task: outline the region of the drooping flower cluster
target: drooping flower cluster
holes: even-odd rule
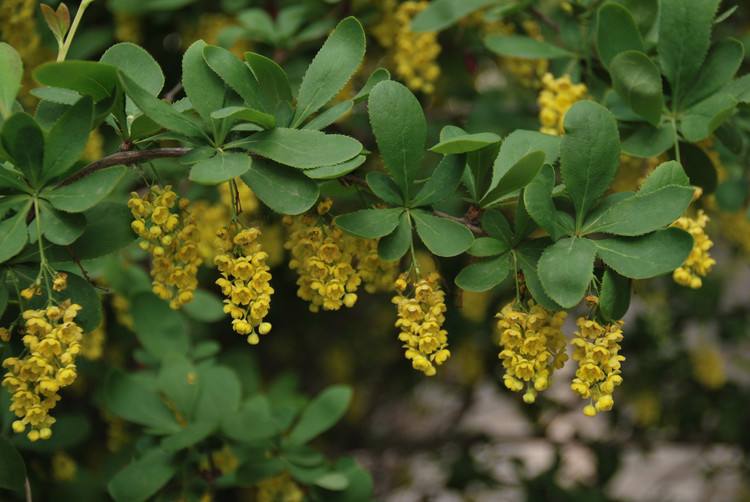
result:
[[[356,291],[363,280],[354,268],[356,245],[356,239],[332,224],[322,221],[320,217],[328,212],[331,206],[330,199],[319,203],[317,210],[318,215],[310,214],[294,217],[285,217],[284,222],[288,227],[289,235],[284,247],[290,251],[292,256],[289,262],[289,267],[298,273],[298,296],[310,303],[309,309],[315,313],[320,310],[339,310],[342,306],[351,307],[357,302]]]
[[[625,360],[624,356],[620,355],[620,342],[623,337],[622,331],[623,321],[603,325],[596,321],[581,317],[576,320],[577,329],[571,342],[573,349],[572,359],[576,361],[578,366],[570,387],[583,398],[590,401],[582,410],[586,416],[594,416],[599,412],[611,410],[614,404],[613,396],[614,388],[622,383],[621,370],[621,362]]]
[[[566,340],[561,329],[567,315],[566,311],[550,312],[529,299],[527,309],[516,309],[513,302],[506,304],[497,315],[501,349],[499,356],[505,369],[503,380],[506,387],[515,392],[525,391],[523,398],[525,402],[532,403],[536,400],[537,394],[549,387],[551,375],[556,370],[562,368],[568,358],[566,351]]]
[[[708,216],[700,209],[694,219],[685,215],[673,223],[673,226],[686,231],[693,237],[694,243],[693,247],[688,257],[682,265],[673,272],[673,278],[678,284],[695,289],[699,289],[702,285],[702,278],[707,276],[716,262],[710,255],[709,251],[712,247],[713,243],[706,233],[705,228],[709,220]]]
[[[189,209],[190,203],[188,199],[179,198],[169,185],[165,187],[153,186],[142,199],[136,192],[132,193],[128,205],[134,218],[131,227],[141,239],[140,247],[152,255],[151,275],[153,292],[163,300],[169,300],[171,308],[176,309],[191,301],[198,284],[197,277],[198,268],[202,262],[198,249],[200,234]]]
[[[373,34],[383,47],[391,49],[396,73],[400,79],[404,81],[408,87],[415,91],[421,91],[428,94],[434,92],[434,83],[440,75],[440,68],[436,61],[441,51],[441,47],[437,40],[438,32],[412,32],[411,27],[411,22],[415,16],[430,4],[425,0],[403,2],[397,6],[395,0],[386,0],[383,4],[382,10],[384,15],[380,23],[373,30]]]
[[[104,350],[104,346],[106,339],[106,334],[103,322],[102,324],[92,331],[83,336],[80,355],[86,359],[91,360],[97,360],[102,357]]]
[[[263,480],[258,485],[257,502],[302,502],[305,498],[304,493],[298,485],[287,472],[285,472]]]
[[[365,291],[369,293],[384,292],[392,291],[394,282],[399,273],[398,261],[385,261],[380,258],[378,254],[378,244],[377,240],[371,239],[355,239],[354,240],[357,249],[355,253],[357,259],[356,268],[364,286]]]
[[[584,98],[587,92],[586,84],[573,84],[568,74],[555,78],[550,72],[541,77],[543,86],[538,98],[538,103],[540,111],[541,132],[552,135],[560,135],[564,132],[563,127],[565,114],[576,102]]]
[[[254,345],[259,343],[259,335],[267,335],[271,329],[271,324],[263,320],[269,312],[271,297],[274,291],[270,285],[271,275],[266,261],[269,256],[263,250],[259,241],[260,230],[256,228],[239,228],[235,223],[219,231],[217,235],[220,242],[221,253],[213,260],[222,276],[215,283],[220,286],[224,295],[224,312],[231,316],[233,330],[242,335],[247,335],[247,342]]]
[[[22,339],[28,354],[21,358],[9,357],[2,364],[8,370],[3,379],[2,383],[12,397],[10,409],[18,418],[11,424],[15,433],[23,433],[29,428],[27,435],[30,440],[47,439],[52,435],[51,427],[56,420],[49,414],[60,399],[59,390],[73,383],[77,376],[75,360],[81,350],[82,330],[74,321],[82,307],[67,300],[58,306],[52,306],[39,310],[25,310],[22,314],[25,334]]]
[[[436,375],[436,367],[444,363],[451,356],[448,347],[447,332],[443,327],[446,309],[444,292],[440,287],[440,276],[436,273],[430,273],[427,277],[418,281],[412,285],[409,280],[408,274],[402,274],[395,282],[396,296],[391,300],[397,307],[397,319],[395,325],[399,330],[398,338],[404,345],[405,357],[412,362],[412,367],[428,376]],[[411,288],[410,294],[406,291]]]

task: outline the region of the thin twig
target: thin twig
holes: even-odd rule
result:
[[[164,95],[163,100],[169,103],[173,102],[178,94],[182,91],[183,87],[182,82],[179,82],[173,87]]]
[[[25,490],[25,496],[26,502],[33,502],[32,494],[31,489],[30,483],[28,477],[26,477],[25,480],[25,486],[24,484]]]
[[[476,225],[470,222],[467,218],[463,217],[457,217],[445,212],[437,210],[434,210],[433,213],[438,216],[455,221],[464,225],[468,228],[475,234],[481,236],[486,235],[486,232]]]
[[[58,186],[63,186],[68,185],[85,177],[99,170],[109,167],[122,164],[126,165],[139,163],[160,158],[170,158],[181,157],[191,151],[191,148],[181,147],[169,147],[167,148],[159,148],[147,150],[124,151],[115,153],[107,156],[97,161],[91,163],[73,175],[62,181]]]
[[[531,7],[529,10],[531,14],[544,24],[555,31],[558,35],[560,32],[560,28],[557,23],[547,16],[548,15],[535,7]]]

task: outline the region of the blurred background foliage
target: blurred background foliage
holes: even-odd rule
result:
[[[236,370],[246,391],[259,390],[291,400],[341,382],[354,388],[352,405],[341,423],[317,442],[329,455],[352,455],[371,472],[378,501],[631,500],[750,500],[750,248],[750,226],[746,211],[748,161],[744,153],[719,152],[712,159],[722,182],[736,182],[718,190],[709,226],[717,265],[700,290],[683,289],[668,278],[637,282],[633,304],[625,319],[623,384],[614,411],[591,418],[582,415],[562,373],[534,405],[526,405],[502,386],[493,316],[513,295],[510,282],[481,295],[458,290],[452,280],[466,258],[444,260],[439,264],[449,301],[447,325],[454,357],[439,375],[428,380],[405,364],[393,328],[395,313],[387,294],[368,295],[348,310],[314,313],[295,294],[295,272],[288,269],[283,226],[278,216],[259,210],[276,289],[270,319],[275,331],[258,346],[249,347],[216,312],[215,295],[186,311],[194,346],[223,347],[219,360]],[[425,61],[426,76],[416,83],[399,75],[397,41],[399,1],[142,0],[96,0],[70,51],[70,59],[97,59],[113,42],[128,41],[143,45],[161,64],[167,77],[167,89],[179,82],[181,53],[195,40],[201,39],[241,52],[252,49],[284,63],[295,88],[308,62],[336,21],[355,14],[368,30],[368,51],[356,84],[341,92],[351,94],[374,68],[384,65],[418,92],[428,117],[432,141],[445,124],[461,124],[467,131],[505,134],[517,128],[538,129],[538,78],[548,69],[559,75],[566,71],[545,61],[525,64],[496,57],[481,44],[482,29],[550,33],[565,25],[583,23],[597,2],[530,2],[501,16],[471,16],[421,42],[423,50],[436,52],[437,76]],[[60,403],[55,434],[49,442],[22,445],[37,500],[102,500],[106,481],[131,453],[138,429],[104,411],[101,381],[111,368],[137,369],[145,356],[133,334],[129,301],[149,284],[140,251],[133,247],[116,255],[85,264],[90,275],[109,290],[101,341],[80,364],[81,377]],[[36,0],[3,0],[0,10],[0,38],[18,48],[28,69],[53,57],[53,40],[43,27]],[[741,7],[716,28],[750,43],[750,10],[740,2],[724,2],[722,10]],[[360,105],[337,127],[371,146],[366,112]],[[118,148],[115,137],[104,126],[90,137],[88,158],[95,159]],[[190,198],[203,200],[206,231],[211,232],[210,214],[222,216],[216,193],[194,186]],[[255,500],[256,491],[236,489],[218,492],[218,500]],[[208,455],[218,471],[232,471],[218,444]],[[738,128],[750,129],[750,114],[743,108],[735,119]],[[421,256],[423,271],[437,266],[428,254]],[[159,173],[169,179],[169,160],[160,160]],[[341,197],[345,192],[333,182],[324,191]],[[201,283],[211,290],[212,278],[207,272]]]

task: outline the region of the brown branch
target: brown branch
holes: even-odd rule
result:
[[[465,217],[457,217],[445,212],[437,210],[434,210],[433,213],[437,216],[441,217],[455,221],[464,225],[468,228],[475,234],[480,236],[484,236],[487,234],[479,226],[472,223]]]
[[[183,87],[182,82],[178,82],[177,84],[166,93],[163,98],[166,102],[171,103],[175,100],[176,96],[182,91]]]
[[[555,31],[558,35],[560,32],[560,28],[558,24],[550,18],[543,12],[536,7],[531,7],[529,10],[531,14],[544,24]]]
[[[115,153],[107,156],[97,161],[91,163],[73,175],[62,181],[58,186],[64,186],[75,182],[99,170],[109,167],[122,164],[128,165],[135,164],[159,158],[173,158],[180,157],[191,151],[191,148],[179,147],[171,147],[167,148],[159,148],[147,150],[124,151]]]

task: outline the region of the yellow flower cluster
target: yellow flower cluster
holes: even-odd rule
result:
[[[373,34],[383,47],[392,49],[392,56],[395,66],[395,72],[413,91],[421,91],[428,94],[434,92],[434,83],[440,75],[440,68],[436,60],[441,51],[437,32],[428,32],[416,33],[411,31],[411,21],[417,14],[425,9],[429,4],[428,0],[407,1],[396,6],[395,0],[387,0],[383,3],[382,10],[384,14],[382,20],[373,30]]]
[[[694,243],[693,247],[688,257],[682,265],[673,272],[673,278],[677,284],[695,289],[702,287],[702,277],[706,277],[716,263],[709,253],[713,243],[706,233],[705,228],[709,219],[707,215],[701,209],[695,218],[684,216],[678,219],[673,226],[686,231],[693,237]]]
[[[222,253],[217,255],[214,262],[222,276],[215,283],[220,286],[225,297],[223,311],[231,316],[233,330],[242,335],[247,335],[247,342],[254,345],[259,343],[259,335],[267,335],[271,329],[271,324],[263,320],[269,312],[271,297],[274,291],[270,285],[271,275],[266,261],[268,256],[263,250],[259,240],[260,230],[256,228],[238,229],[236,225],[231,225],[220,230],[218,234]]]
[[[538,98],[538,103],[540,111],[541,132],[552,135],[562,135],[564,131],[564,116],[574,103],[584,98],[587,92],[586,84],[573,84],[568,74],[556,79],[551,73],[546,73],[542,78],[543,87]]]
[[[112,298],[112,306],[115,316],[116,321],[121,325],[131,330],[134,330],[134,320],[130,308],[130,301],[123,295],[115,293]]]
[[[380,258],[378,254],[378,244],[377,240],[371,239],[354,239],[357,246],[356,256],[357,260],[356,267],[365,289],[367,293],[386,292],[391,291],[395,280],[399,273],[398,261],[385,261]]]
[[[284,473],[265,479],[258,484],[257,502],[302,502],[305,498],[303,492],[297,484],[288,473]]]
[[[430,273],[427,277],[416,282],[410,295],[406,294],[410,284],[407,274],[402,274],[395,282],[395,287],[397,294],[391,301],[397,306],[397,319],[395,325],[400,331],[398,337],[404,344],[406,358],[411,361],[414,369],[421,371],[428,376],[436,375],[436,366],[442,365],[450,356],[450,352],[447,348],[447,331],[442,328],[445,318],[446,307],[445,302],[445,294],[439,286],[440,276],[436,273]]]
[[[14,47],[25,61],[26,56],[34,52],[40,46],[40,38],[36,29],[36,23],[35,12],[38,3],[37,0],[3,0],[0,4],[0,39]]]
[[[750,220],[748,217],[748,209],[744,208],[736,213],[731,213],[719,212],[719,223],[722,236],[737,246],[746,254],[750,254]]]
[[[498,61],[501,67],[506,70],[524,87],[535,89],[540,87],[542,77],[547,73],[549,66],[549,61],[546,59],[531,59],[511,57],[500,57]],[[483,13],[478,11],[476,18],[481,26],[482,30],[485,35],[497,34],[510,35],[516,33],[516,29],[514,25],[501,21],[486,21]],[[532,20],[524,20],[521,24],[523,31],[527,36],[536,40],[543,41],[540,24]]]
[[[67,300],[58,306],[52,306],[39,310],[24,310],[23,315],[25,334],[22,339],[28,354],[22,358],[10,357],[3,362],[3,367],[8,370],[3,379],[2,384],[8,391],[12,399],[10,410],[19,418],[11,424],[15,433],[22,433],[29,427],[28,438],[32,441],[51,438],[51,427],[55,420],[49,413],[60,399],[59,390],[72,384],[77,376],[75,360],[81,350],[82,330],[74,320],[82,307]]]
[[[506,387],[515,392],[525,391],[523,398],[526,403],[534,403],[539,392],[546,390],[549,386],[552,373],[556,370],[562,368],[568,358],[566,351],[566,340],[561,329],[567,316],[566,311],[550,312],[529,299],[527,309],[517,311],[513,302],[506,304],[497,315],[501,350],[498,357],[502,360],[505,371],[503,381]]]
[[[720,350],[715,344],[708,342],[703,342],[690,351],[690,358],[694,377],[700,384],[709,389],[718,389],[724,386],[727,380],[724,359]]]
[[[318,215],[308,214],[295,217],[286,216],[283,221],[288,227],[289,233],[285,248],[291,251],[290,268],[297,271],[298,296],[310,303],[310,311],[318,312],[321,308],[325,310],[339,310],[342,306],[351,307],[357,302],[356,291],[363,280],[354,268],[355,254],[358,248],[356,238],[346,234],[340,229],[332,224],[321,221],[319,217],[328,212],[331,206],[330,199],[319,203],[317,210]]]
[[[106,340],[106,332],[103,324],[83,337],[80,355],[86,359],[91,360],[97,360],[101,358],[103,354],[104,345]]]
[[[163,300],[169,300],[171,308],[176,309],[191,301],[198,284],[197,273],[202,260],[198,251],[199,232],[189,208],[190,202],[184,198],[179,199],[170,186],[163,187],[153,186],[142,199],[136,192],[132,193],[128,205],[134,218],[131,227],[142,240],[139,245],[152,256],[151,274],[153,281],[152,286],[153,292]]]
[[[591,401],[584,407],[583,411],[586,416],[594,416],[599,412],[611,410],[614,404],[613,396],[614,388],[622,383],[621,370],[621,362],[625,360],[624,356],[619,355],[620,343],[623,337],[622,330],[623,322],[619,321],[614,323],[603,325],[596,321],[581,317],[576,322],[578,328],[571,343],[573,347],[572,359],[579,364],[570,387],[583,398]]]
[[[77,465],[75,461],[71,456],[64,452],[56,452],[52,457],[52,477],[57,481],[70,481],[75,478],[77,470]]]

